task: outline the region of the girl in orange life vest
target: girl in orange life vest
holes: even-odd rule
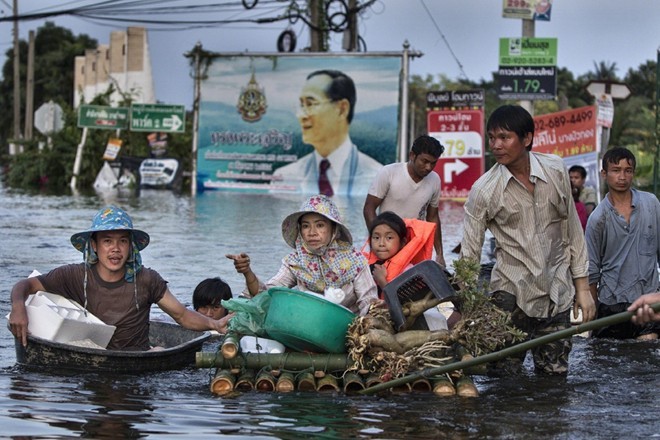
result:
[[[420,262],[432,258],[434,235],[437,224],[416,219],[403,219],[391,211],[387,211],[378,215],[371,224],[369,231],[369,242],[370,252],[366,253],[372,274],[378,287],[379,298],[383,299],[382,288],[407,269]]]
[[[365,246],[369,244],[370,249],[368,254],[363,251],[367,257],[372,274],[377,285],[379,298],[383,299],[382,289],[396,277],[416,264],[426,260],[432,259],[436,224],[416,219],[404,219],[390,211],[385,211],[376,217],[369,228],[369,237]],[[447,320],[436,308],[423,312],[429,328],[434,330],[451,328],[461,317],[460,312],[454,311]]]

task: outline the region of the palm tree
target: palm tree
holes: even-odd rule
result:
[[[609,62],[601,61],[597,64],[594,60],[594,72],[587,72],[586,76],[588,80],[615,81],[620,81],[616,74],[618,67],[616,66],[616,62]]]

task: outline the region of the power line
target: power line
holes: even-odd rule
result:
[[[275,24],[284,22],[287,29],[299,22],[301,30],[305,27],[318,31],[344,32],[350,14],[361,15],[379,0],[364,0],[352,9],[348,8],[345,0],[328,0],[326,12],[330,11],[330,5],[334,5],[335,16],[345,16],[344,25],[332,29],[330,21],[327,26],[314,23],[308,15],[306,3],[302,0],[251,0],[252,7],[246,6],[246,0],[236,1],[220,0],[215,2],[211,0],[192,2],[185,0],[104,0],[93,2],[82,0],[71,0],[60,3],[56,6],[44,7],[14,16],[0,17],[0,22],[44,20],[54,17],[66,15],[103,26],[130,25],[142,25],[150,31],[179,31],[203,28],[240,26],[242,28]]]
[[[233,24],[268,24],[287,21],[292,25],[299,20],[312,29],[320,30],[325,28],[313,22],[308,16],[306,5],[298,5],[303,0],[253,0],[253,7],[247,8],[246,1],[192,2],[184,0],[105,0],[62,9],[61,6],[78,4],[85,0],[71,0],[58,5],[61,9],[45,7],[15,16],[0,17],[0,22],[42,20],[58,16],[67,15],[96,22],[117,23],[131,23],[149,26],[151,30],[165,29],[176,30],[202,27],[223,26]],[[365,0],[350,11],[343,0],[329,0],[327,8],[334,4],[339,9],[336,15],[361,14],[378,0]],[[343,32],[344,28],[330,29],[334,32]],[[193,17],[182,21],[181,16]],[[258,4],[259,8],[253,8]]]
[[[41,20],[63,15],[67,15],[111,22],[141,23],[164,26],[177,26],[190,24],[209,25],[219,25],[231,23],[265,23],[288,20],[290,2],[285,3],[281,0],[261,0],[260,5],[269,7],[256,10],[246,10],[240,2],[208,3],[192,5],[185,1],[183,5],[176,5],[179,0],[118,0],[110,1],[106,0],[97,3],[62,9],[43,8],[32,12],[11,16],[0,17],[0,22],[17,20],[22,21]],[[215,13],[232,14],[241,18],[208,19],[209,15]],[[181,20],[177,18],[184,15],[197,14],[206,18],[191,20]],[[158,18],[153,17],[166,17],[172,14],[176,19]],[[275,15],[270,17],[262,17],[270,13]],[[75,0],[64,4],[78,3]],[[149,18],[139,18],[145,16]]]
[[[461,74],[466,80],[469,79],[464,71],[463,66],[456,56],[449,43],[439,26],[433,17],[430,11],[423,0],[420,0],[421,3],[435,27],[438,32],[445,43],[449,51],[456,62],[460,70]]]

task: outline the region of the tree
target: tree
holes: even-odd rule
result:
[[[618,81],[620,80],[616,74],[616,72],[618,69],[615,62],[609,62],[601,61],[597,64],[594,60],[594,72],[586,72],[585,77],[589,80]]]
[[[565,68],[557,68],[557,93],[560,100],[564,98],[566,99],[567,108],[577,108],[588,105],[593,102],[593,98],[585,88],[588,81],[584,78],[575,78],[572,72]]]
[[[75,37],[70,30],[57,26],[51,22],[47,22],[37,30],[35,37],[34,90],[34,102],[36,108],[43,103],[52,100],[61,105],[72,105],[74,91],[74,68],[75,56],[84,55],[85,49],[97,48],[97,41],[84,34]],[[13,108],[13,52],[9,49],[6,54],[6,61],[2,69],[3,77],[0,83],[0,108]],[[13,112],[2,112],[0,116],[0,144],[6,145],[8,139],[11,135],[13,124]],[[20,40],[19,45],[21,67],[20,65],[21,78],[25,78],[27,70],[27,63],[28,43]],[[21,79],[21,96],[25,96],[25,81]],[[21,107],[21,117],[24,118],[25,106],[23,101]]]
[[[656,79],[656,75],[657,61],[650,60],[642,64],[636,69],[629,69],[625,77],[624,81],[629,88],[632,96],[642,96],[647,98],[647,106],[651,105],[652,106],[655,101]]]

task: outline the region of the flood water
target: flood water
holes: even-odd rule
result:
[[[528,357],[526,374],[513,378],[473,377],[480,394],[478,398],[441,398],[429,393],[376,396],[352,396],[295,392],[286,394],[250,392],[229,398],[214,397],[209,391],[210,369],[189,368],[177,371],[135,375],[120,375],[25,369],[15,365],[14,342],[4,320],[0,334],[0,436],[18,438],[242,438],[362,438],[385,439],[420,438],[476,438],[571,439],[660,437],[660,342],[606,341],[575,337],[569,375],[564,378],[537,376]],[[299,207],[300,197],[274,197],[228,193],[204,193],[193,199],[163,191],[143,191],[139,194],[114,192],[84,196],[62,196],[30,195],[0,187],[0,289],[0,315],[4,318],[10,309],[9,292],[14,283],[35,269],[42,273],[62,264],[81,261],[81,255],[70,246],[69,235],[88,228],[93,214],[104,204],[117,203],[129,209],[136,227],[149,232],[152,242],[143,252],[144,264],[157,270],[170,282],[170,290],[188,306],[193,289],[204,277],[221,276],[229,282],[235,294],[242,290],[242,276],[235,274],[226,253],[249,251],[255,271],[265,277],[274,274],[287,250],[279,232],[282,218]],[[441,206],[446,259],[456,258],[448,252],[461,240],[462,204],[446,203]],[[362,244],[367,234],[362,219],[362,200],[337,200],[357,243]],[[151,311],[155,319],[163,316],[156,306]]]

